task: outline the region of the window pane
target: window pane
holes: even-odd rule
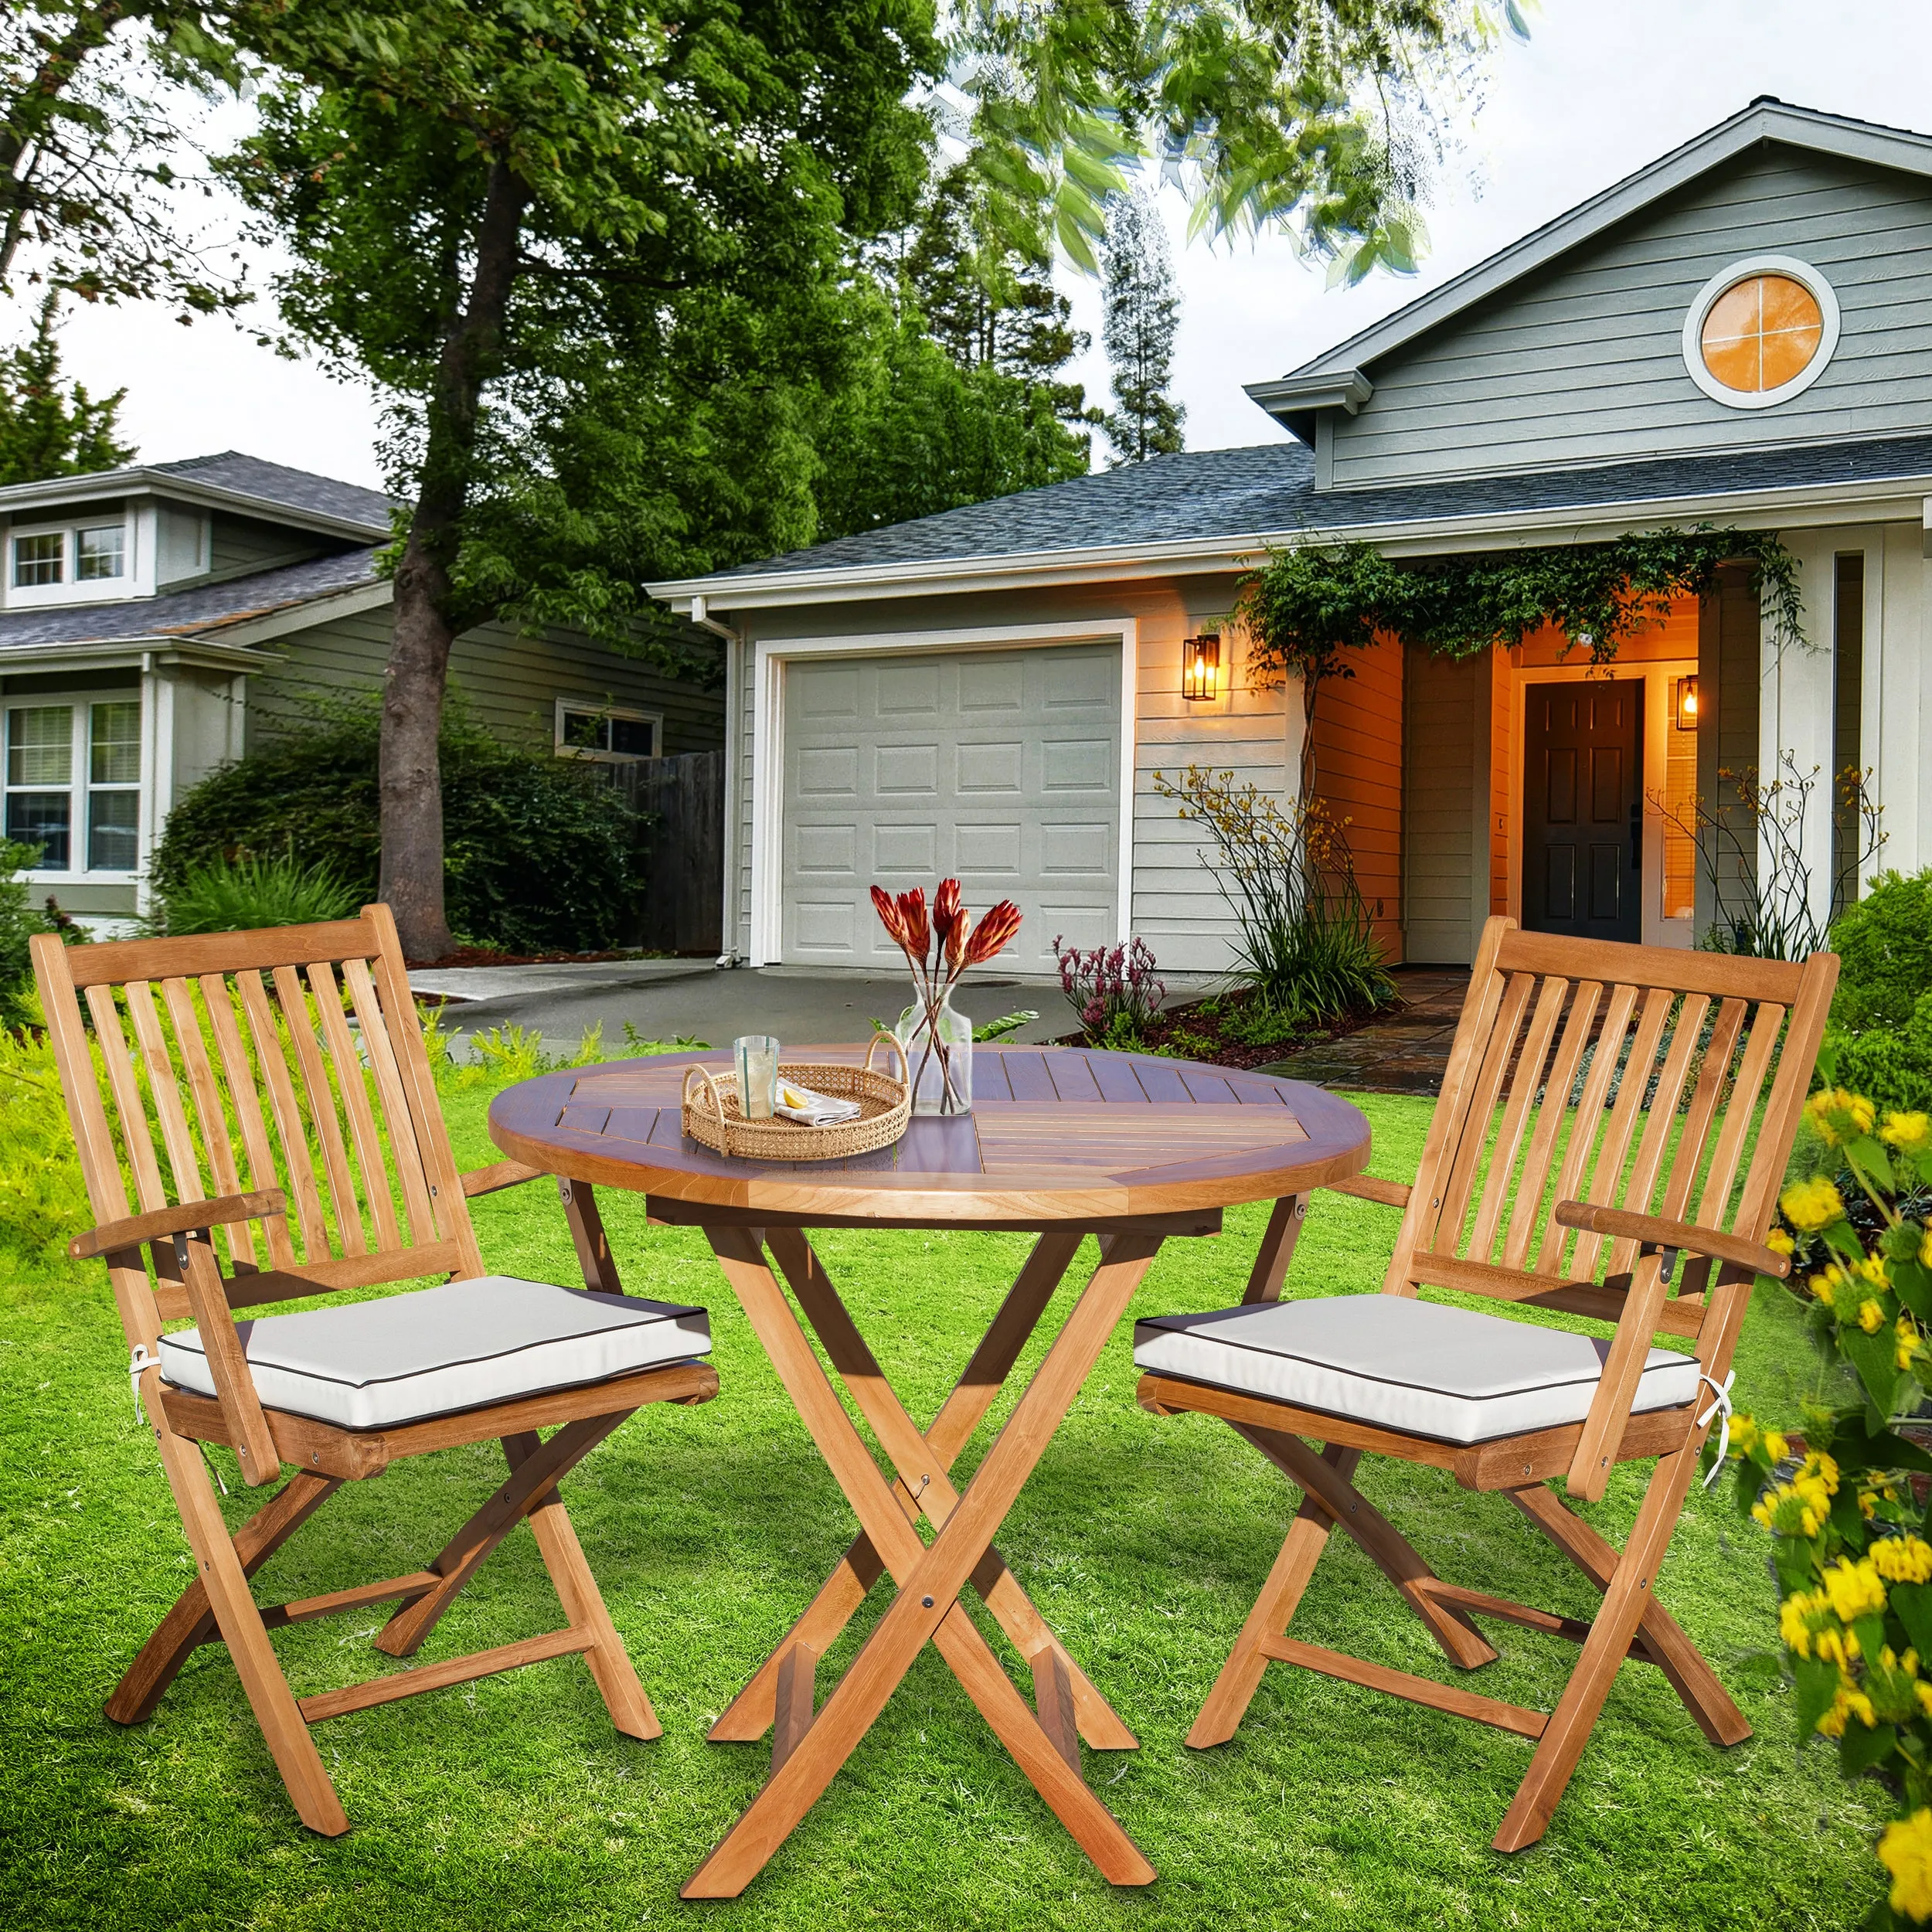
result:
[[[72,776],[73,707],[57,706],[12,709],[9,713],[7,781],[9,785],[48,786],[67,784]]]
[[[95,791],[90,798],[88,864],[90,869],[131,872],[137,868],[138,853],[138,791]]]
[[[655,750],[655,725],[653,721],[620,718],[612,719],[611,748],[615,753],[628,756],[647,757],[653,755]]]
[[[90,781],[96,784],[138,783],[140,777],[140,703],[134,700],[94,704],[91,708]]]
[[[582,750],[607,750],[610,747],[611,720],[607,715],[566,710],[563,715],[563,738],[566,746]]]
[[[58,532],[15,538],[13,545],[14,566],[13,582],[16,587],[33,587],[61,583],[66,533]]]
[[[66,869],[70,863],[70,833],[71,818],[70,794],[66,792],[12,792],[7,796],[7,837],[19,842],[43,848],[39,865],[45,869]]]
[[[82,529],[78,532],[77,579],[81,580],[117,578],[124,573],[124,526],[117,524]]]

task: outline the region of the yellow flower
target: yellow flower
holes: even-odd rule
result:
[[[1763,1440],[1765,1450],[1774,1464],[1785,1460],[1790,1451],[1786,1437],[1777,1430],[1768,1430],[1764,1433]]]
[[[1842,1736],[1850,1717],[1855,1716],[1869,1729],[1876,1723],[1876,1715],[1869,1698],[1846,1680],[1842,1681],[1832,1706],[1817,1723],[1817,1732],[1833,1739]]]
[[[1922,1713],[1928,1716],[1932,1716],[1932,1683],[1920,1679],[1915,1685],[1915,1694]]]
[[[1794,1252],[1796,1243],[1791,1234],[1784,1229],[1774,1227],[1765,1236],[1765,1245],[1774,1251],[1788,1256]]]
[[[1857,1325],[1866,1334],[1875,1334],[1884,1325],[1885,1318],[1883,1305],[1879,1301],[1869,1300],[1862,1302],[1858,1312]]]
[[[1879,1131],[1880,1138],[1905,1153],[1915,1154],[1925,1151],[1932,1144],[1932,1116],[1923,1111],[1905,1112],[1889,1111]]]
[[[1808,1121],[1828,1145],[1836,1145],[1871,1134],[1876,1118],[1876,1110],[1870,1101],[1841,1088],[1824,1090],[1809,1097],[1804,1111]]]
[[[1884,1583],[1870,1557],[1855,1561],[1844,1558],[1824,1573],[1821,1582],[1833,1612],[1842,1623],[1850,1625],[1862,1617],[1883,1611],[1886,1601]]]
[[[1787,1218],[1795,1226],[1809,1232],[1817,1232],[1845,1218],[1844,1203],[1833,1182],[1823,1175],[1787,1186],[1781,1197],[1781,1206]]]
[[[1932,1268],[1932,1228],[1928,1228],[1923,1234],[1920,1247],[1919,1259],[1920,1264],[1929,1268]]]
[[[1838,1270],[1834,1270],[1825,1273],[1815,1274],[1808,1278],[1808,1285],[1816,1298],[1828,1308],[1834,1306],[1835,1286],[1830,1275]]]
[[[1889,1582],[1918,1583],[1932,1580],[1932,1546],[1917,1536],[1883,1537],[1872,1545],[1869,1557],[1879,1576]]]
[[[1886,1827],[1877,1849],[1880,1860],[1893,1876],[1888,1900],[1893,1910],[1919,1922],[1932,1917],[1932,1808],[1921,1807],[1906,1818],[1895,1821]]]

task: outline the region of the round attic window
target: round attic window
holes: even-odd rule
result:
[[[1839,321],[1838,305],[1830,286],[1815,270],[1791,258],[1767,256],[1736,263],[1705,285],[1686,316],[1683,332],[1683,355],[1691,377],[1706,395],[1730,407],[1754,410],[1777,405],[1801,393],[1822,372],[1837,343]]]

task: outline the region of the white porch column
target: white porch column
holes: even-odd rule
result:
[[[1932,862],[1932,784],[1925,768],[1929,753],[1925,725],[1927,654],[1932,650],[1932,563],[1922,553],[1920,530],[1908,523],[1886,526],[1883,550],[1883,595],[1882,605],[1874,611],[1868,593],[1862,728],[1866,765],[1875,768],[1872,785],[1883,814],[1879,822],[1886,836],[1875,864],[1910,874]],[[1868,551],[1868,582],[1876,560]]]
[[[1798,561],[1805,645],[1777,647],[1769,622],[1760,628],[1760,784],[1767,788],[1780,779],[1815,777],[1802,826],[1802,854],[1810,871],[1809,904],[1821,930],[1829,917],[1832,859],[1832,813],[1835,688],[1834,623],[1835,551],[1834,532],[1811,531],[1786,534],[1784,543]],[[1760,838],[1760,880],[1770,880],[1771,855],[1767,842]]]

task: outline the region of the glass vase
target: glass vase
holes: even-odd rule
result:
[[[913,1111],[916,1115],[960,1115],[971,1112],[972,1103],[972,1022],[951,1005],[949,989],[937,1006],[936,1030],[930,1026],[923,999],[903,1010],[894,1033],[906,1056],[913,1092]]]

